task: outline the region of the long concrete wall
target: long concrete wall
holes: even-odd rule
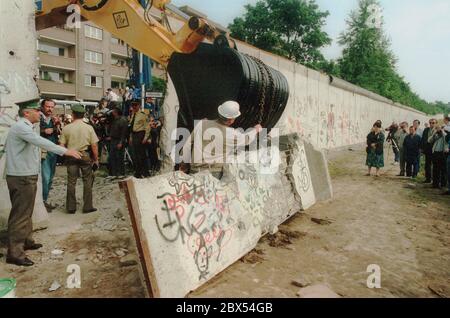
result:
[[[277,126],[281,130],[281,134],[297,133],[317,147],[325,149],[330,149],[364,142],[367,135],[376,120],[382,120],[384,127],[388,127],[393,121],[407,121],[411,124],[414,119],[418,119],[423,123],[429,119],[427,115],[414,109],[395,103],[385,98],[339,79],[334,79],[329,76],[310,69],[281,57],[262,51],[238,40],[237,45],[239,51],[257,57],[273,68],[278,70],[286,76],[290,87],[290,95],[287,107]]]
[[[223,178],[219,181],[206,171],[191,176],[178,172],[170,172],[150,179],[138,180],[133,178],[126,181],[125,187],[129,209],[147,283],[149,295],[156,297],[182,297],[203,284],[253,249],[263,234],[277,232],[279,225],[301,210],[307,209],[318,201],[330,199],[332,195],[331,183],[328,177],[327,162],[322,152],[316,152],[309,143],[304,143],[297,134],[280,137],[280,147],[273,148],[273,154],[280,153],[280,165],[276,165],[267,170],[270,165],[233,163],[225,165]]]

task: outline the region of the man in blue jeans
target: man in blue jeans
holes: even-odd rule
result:
[[[53,116],[56,103],[50,99],[44,99],[41,103],[40,132],[41,136],[55,144],[58,143],[60,124],[59,118],[57,116]],[[45,152],[43,151],[41,164],[41,168],[43,191],[43,198],[44,204],[48,212],[51,212],[55,207],[51,205],[48,201],[49,194],[55,173],[56,167],[57,155],[51,152]]]

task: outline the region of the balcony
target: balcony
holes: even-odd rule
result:
[[[127,47],[126,45],[122,45],[116,44],[111,43],[111,53],[114,55],[116,55],[124,57],[128,57],[128,52]]]
[[[38,86],[40,90],[41,94],[54,95],[72,96],[76,96],[76,85],[72,83],[61,83],[52,81],[40,80],[42,79],[38,80]]]
[[[56,43],[62,43],[68,45],[75,45],[76,43],[76,33],[72,31],[69,31],[61,28],[57,28],[53,27],[55,28],[49,28],[39,31],[38,30],[38,35],[41,37]]]
[[[68,58],[60,56],[56,56],[48,54],[43,52],[39,52],[39,61],[40,67],[44,67],[49,68],[65,70],[74,71],[76,70],[76,62],[75,58]]]
[[[111,76],[114,77],[122,79],[127,79],[129,78],[128,69],[127,67],[123,67],[112,65],[111,68]]]

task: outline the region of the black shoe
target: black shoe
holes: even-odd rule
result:
[[[134,174],[134,178],[141,179],[144,177],[142,175]]]
[[[52,210],[56,209],[56,206],[54,206],[46,202],[44,202],[44,205],[48,213],[51,213],[52,211]]]
[[[429,184],[433,182],[430,180],[426,180],[421,183],[425,184]]]
[[[442,195],[450,195],[450,191],[447,191],[441,194]]]
[[[26,257],[23,259],[11,257],[7,257],[6,262],[6,263],[15,265],[20,266],[25,266],[27,267],[35,265],[33,264],[35,263]]]
[[[83,213],[86,214],[92,213],[98,211],[96,210],[98,209],[94,208],[89,210],[84,210]]]
[[[67,210],[67,213],[70,214],[75,214],[76,212],[76,210]]]
[[[27,250],[37,250],[43,247],[43,245],[38,243],[35,243],[31,245],[25,245],[24,248],[25,252]]]
[[[399,174],[395,176],[401,177],[404,177],[406,175],[404,174]]]
[[[433,185],[432,188],[435,189],[441,189],[441,187],[437,185]]]

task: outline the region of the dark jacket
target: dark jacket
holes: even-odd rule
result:
[[[128,135],[128,120],[124,117],[122,116],[114,120],[111,124],[109,134],[111,138],[112,142],[113,141],[119,142],[123,144],[126,142]]]
[[[428,142],[428,138],[430,137],[431,127],[430,129],[429,127],[424,130],[421,142],[421,150],[427,155],[431,155],[432,153],[432,147],[433,145]]]
[[[58,128],[56,124],[55,126],[53,119],[50,119],[49,123],[47,124],[45,120],[45,116],[41,114],[40,121],[40,131],[41,137],[45,138],[56,144],[58,143],[58,138],[59,140],[58,133]],[[49,128],[53,128],[53,133],[49,135],[45,134],[45,130]]]
[[[405,138],[404,143],[404,148],[405,158],[407,162],[413,162],[417,160],[420,153],[420,149],[422,138],[418,135],[412,135],[410,134]]]
[[[376,144],[375,152],[379,155],[379,154],[383,154],[383,149],[385,138],[384,134],[381,132],[377,135],[376,136],[375,132],[370,132],[367,136],[367,151],[368,153],[371,148],[371,144]]]

